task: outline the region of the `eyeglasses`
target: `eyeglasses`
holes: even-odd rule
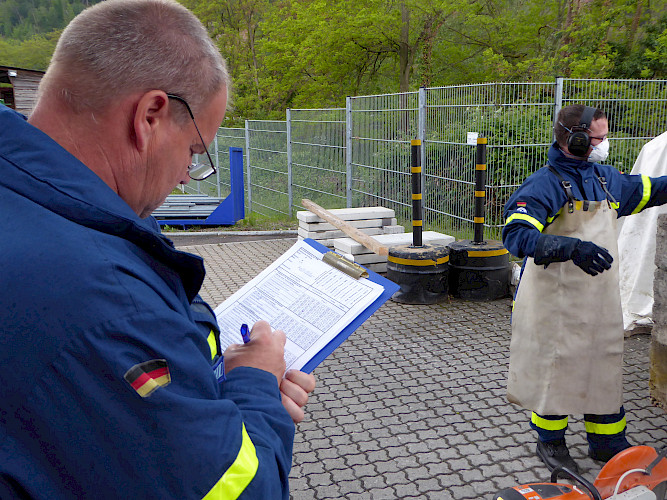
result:
[[[600,142],[602,142],[609,137],[606,135],[599,137],[598,137],[590,135],[589,136],[591,140],[596,140]]]
[[[206,155],[208,159],[208,163],[193,162],[188,168],[188,174],[191,179],[199,181],[206,179],[217,172],[202,136],[195,121],[194,116],[189,105],[186,100],[179,96],[171,94],[167,94],[168,98],[176,100],[184,104],[191,118],[199,136]]]

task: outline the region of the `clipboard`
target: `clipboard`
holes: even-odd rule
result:
[[[300,371],[310,373],[362,324],[384,303],[397,291],[399,290],[400,286],[393,282],[368,269],[364,268],[368,273],[368,279],[381,285],[384,289],[381,295],[360,314],[354,319],[336,336],[327,344],[303,366]],[[331,250],[313,239],[305,238],[303,241],[323,254],[331,251]]]

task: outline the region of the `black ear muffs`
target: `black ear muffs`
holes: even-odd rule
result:
[[[584,110],[577,126],[573,127],[567,142],[567,146],[570,153],[576,156],[582,157],[587,154],[590,146],[591,139],[586,131],[590,128],[596,108],[586,106]]]

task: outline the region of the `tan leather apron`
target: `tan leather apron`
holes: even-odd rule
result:
[[[613,257],[614,261],[611,268],[595,276],[590,276],[570,261],[550,264],[546,269],[528,257],[520,282],[512,315],[512,333],[507,395],[509,401],[542,415],[595,414],[617,413],[622,403],[622,361],[624,336],[619,284],[616,213],[607,202],[576,202],[572,213],[564,206],[560,215],[543,233],[573,237],[592,242],[607,249]]]

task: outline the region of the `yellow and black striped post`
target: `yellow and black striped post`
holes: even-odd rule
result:
[[[476,156],[475,194],[474,219],[474,244],[481,244],[484,240],[484,222],[485,204],[486,196],[485,192],[486,176],[486,154],[487,138],[483,137],[477,137]]]
[[[423,227],[422,212],[422,200],[421,179],[422,175],[421,156],[421,140],[416,139],[411,141],[411,166],[412,188],[412,202],[413,234],[413,247],[422,247],[422,233]]]
[[[486,137],[478,137],[477,142],[475,172],[474,215],[474,239],[457,241],[448,244],[449,254],[449,292],[456,297],[464,299],[481,301],[498,299],[508,296],[510,271],[509,262],[509,253],[504,247],[501,241],[484,240],[485,189],[487,174],[486,154],[487,142]]]
[[[421,140],[411,140],[411,149],[412,211],[413,219],[413,245],[394,245],[389,248],[387,260],[387,278],[400,286],[399,290],[393,294],[392,300],[403,303],[414,304],[430,304],[448,300],[448,272],[449,250],[446,246],[423,244],[422,232],[423,228],[421,146]]]

